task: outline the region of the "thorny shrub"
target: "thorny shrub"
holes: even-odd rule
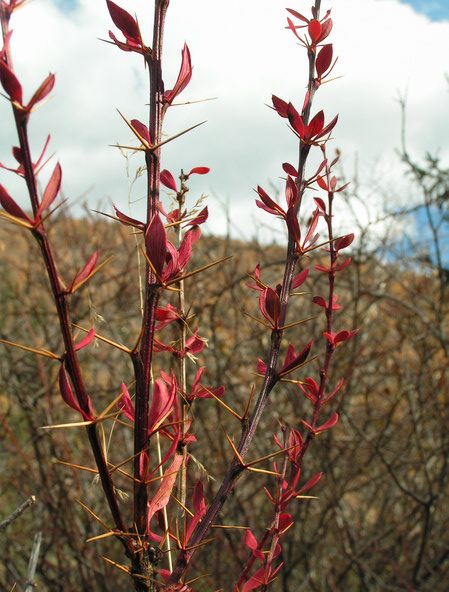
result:
[[[247,549],[247,561],[233,583],[234,592],[268,589],[284,565],[280,557],[284,536],[295,524],[295,506],[310,495],[324,473],[304,475],[304,460],[315,438],[338,425],[339,413],[331,408],[344,384],[344,377],[329,374],[334,351],[357,333],[333,321],[341,306],[336,289],[336,278],[352,261],[344,253],[355,236],[334,236],[334,200],[343,189],[333,172],[338,159],[328,160],[327,145],[339,116],[327,119],[323,111],[312,114],[314,95],[335,67],[333,45],[328,41],[333,27],[329,10],[321,15],[321,1],[316,0],[308,17],[288,8],[287,28],[307,53],[309,68],[305,96],[296,104],[272,95],[272,111],[287,122],[298,143],[297,163],[282,163],[286,193],[280,203],[258,185],[256,206],[284,223],[288,239],[283,274],[272,285],[260,264],[251,272],[248,289],[255,291],[260,315],[250,317],[269,334],[269,349],[253,359],[258,382],[246,386],[248,393],[243,411],[226,398],[226,384],[209,384],[204,378],[205,367],[193,367],[206,344],[185,300],[185,285],[223,260],[192,269],[189,263],[201,237],[200,227],[208,218],[208,209],[189,205],[186,200],[191,175],[206,175],[210,169],[200,165],[179,174],[179,183],[170,171],[160,169],[162,147],[190,129],[163,140],[164,117],[193,78],[189,46],[183,45],[178,79],[166,91],[162,73],[163,31],[170,0],[155,0],[152,46],[145,45],[137,19],[110,0],[106,4],[117,34],[109,31],[110,42],[122,51],[141,55],[149,72],[149,123],[120,114],[137,142],[120,148],[143,153],[147,182],[147,219],[134,219],[117,209],[109,216],[139,236],[139,251],[146,261],[141,329],[127,347],[88,327],[76,327],[72,321],[71,304],[75,294],[110,262],[95,251],[73,276],[67,274],[48,234],[62,182],[62,166],[57,162],[42,193],[38,189],[38,177],[42,169],[50,166],[46,155],[50,136],[37,158],[33,157],[27,128],[34,109],[48,97],[56,81],[51,73],[27,101],[12,61],[10,18],[25,0],[1,0],[1,17],[4,42],[0,62],[0,79],[6,98],[10,101],[19,141],[12,151],[16,166],[1,166],[24,179],[27,186],[32,214],[23,210],[5,187],[0,184],[1,219],[34,236],[44,261],[65,349],[59,352],[30,347],[32,353],[55,361],[62,400],[79,415],[79,420],[63,428],[85,428],[114,526],[110,529],[84,504],[85,509],[107,529],[98,538],[113,536],[122,546],[129,565],[113,564],[130,575],[136,590],[194,591],[197,577],[188,579],[194,556],[207,552],[210,529],[217,524],[220,512],[242,475],[269,475],[271,482],[264,492],[271,516],[262,536],[254,536],[256,524],[221,525],[222,528],[242,528],[241,545]],[[241,432],[233,436],[226,433],[231,461],[213,497],[207,501],[202,478],[192,478],[190,446],[196,441],[194,407],[216,403],[234,419]],[[116,396],[102,410],[87,387],[79,353],[91,349],[95,340],[106,343],[130,358],[134,374],[115,386]],[[293,426],[281,417],[278,430],[272,434],[272,452],[260,458],[250,458],[251,446],[269,398],[280,383],[290,386],[293,398],[304,397],[303,418]],[[310,318],[286,320],[291,296],[308,297],[307,284],[312,253],[324,253],[312,271],[327,278],[327,290],[312,297],[323,330],[318,344],[304,337],[303,343],[291,343],[287,337],[292,328],[307,324]],[[114,449],[115,430],[133,429],[134,454],[110,461],[121,452]],[[133,491],[130,504],[120,502],[115,481],[119,475],[131,482]],[[159,199],[162,185],[176,196],[177,207],[167,212]],[[321,154],[321,164],[311,173],[305,169],[311,149]],[[2,339],[6,346],[27,349],[27,345]],[[318,372],[309,371],[309,361],[316,360]],[[304,222],[303,210],[313,208],[311,216]],[[113,440],[106,453],[105,434]],[[200,573],[201,565],[197,560],[195,570]]]

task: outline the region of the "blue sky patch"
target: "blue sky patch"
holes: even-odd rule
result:
[[[433,20],[439,21],[440,20],[449,20],[449,4],[448,0],[403,0],[401,1],[412,6],[416,11],[426,15]]]
[[[71,12],[77,8],[79,3],[78,0],[53,0],[56,5],[62,12],[69,13]]]

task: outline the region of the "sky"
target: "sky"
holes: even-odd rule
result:
[[[171,0],[167,18],[164,78],[167,89],[176,81],[183,42],[189,43],[194,69],[191,83],[178,100],[218,99],[170,109],[164,129],[169,136],[207,119],[206,124],[167,146],[163,156],[163,166],[175,173],[197,166],[210,166],[209,176],[192,178],[190,197],[192,204],[202,192],[209,194],[210,216],[206,229],[210,232],[225,233],[229,224],[235,237],[250,239],[270,231],[264,226],[273,221],[255,207],[253,189],[258,183],[274,195],[281,186],[282,162],[297,162],[295,138],[282,120],[267,106],[273,93],[301,107],[307,73],[305,54],[286,27],[286,4],[305,13],[311,3],[303,0],[227,0],[226,4],[206,0]],[[323,9],[332,7],[334,53],[339,57],[334,73],[337,79],[318,90],[314,109],[324,109],[327,120],[340,115],[331,150],[338,148],[342,155],[342,170],[349,177],[356,176],[356,186],[365,203],[355,207],[355,214],[362,223],[376,218],[385,207],[391,211],[418,198],[406,180],[397,155],[401,130],[398,97],[407,97],[407,140],[409,152],[417,159],[427,151],[440,154],[446,165],[449,160],[449,85],[444,75],[449,73],[449,5],[448,1],[352,0],[322,1]],[[146,119],[148,80],[140,59],[98,40],[107,38],[109,28],[120,36],[110,19],[104,2],[89,0],[34,0],[12,18],[14,66],[29,98],[49,71],[56,73],[56,86],[51,99],[31,116],[31,137],[36,154],[50,132],[52,136],[51,148],[63,166],[63,194],[75,205],[85,195],[90,206],[112,212],[112,203],[137,217],[144,215],[144,187],[141,179],[132,185],[135,170],[141,163],[137,156],[127,160],[110,144],[131,142],[131,137],[116,108],[130,118]],[[16,141],[8,103],[0,99],[0,162],[12,165],[11,147]],[[122,0],[121,5],[138,16],[146,41],[150,43],[152,3],[148,0]],[[22,205],[23,188],[8,174],[0,170],[0,181]],[[341,203],[339,215],[350,228],[351,216]]]

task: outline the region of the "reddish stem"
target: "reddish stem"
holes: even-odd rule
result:
[[[148,518],[148,496],[147,485],[140,480],[140,455],[149,448],[148,433],[149,412],[152,380],[152,360],[156,314],[160,293],[160,287],[150,267],[146,265],[145,295],[140,349],[132,354],[136,383],[134,450],[134,525],[144,543],[143,548],[137,553],[138,557],[134,563],[134,570],[140,564],[139,571],[145,564],[147,522]],[[163,103],[163,93],[164,89],[161,68],[164,26],[169,0],[157,0],[155,4],[153,35],[153,48],[144,56],[149,69],[150,85],[150,101],[149,131],[154,145],[160,144],[162,136],[162,127],[165,110]],[[147,213],[146,230],[154,215],[158,215],[160,179],[160,148],[146,151],[147,187]],[[147,575],[152,578],[152,571],[147,568]],[[142,589],[146,589],[146,584],[142,583]]]
[[[169,586],[177,583],[184,575],[199,545],[206,535],[236,484],[238,479],[245,469],[235,455],[220,487],[204,517],[195,530],[189,542],[190,548],[181,551],[174,569],[168,581]],[[241,458],[245,459],[255,434],[269,396],[278,380],[276,369],[283,335],[283,331],[279,329],[274,329],[271,334],[271,345],[268,358],[267,368],[262,386],[249,421],[243,423],[241,438],[237,448]],[[282,327],[285,323],[292,280],[299,256],[296,251],[296,243],[292,236],[288,243],[280,301],[280,307],[279,326]],[[304,174],[310,146],[301,143],[299,153],[299,160],[297,184],[300,197],[298,208],[299,209],[304,188]],[[309,120],[314,91],[315,54],[309,51],[309,76],[308,87],[311,91],[309,104],[302,118],[306,126]],[[315,0],[315,6],[318,18],[321,1]]]
[[[68,295],[60,280],[57,270],[54,255],[45,230],[44,224],[40,223],[37,227],[33,228],[32,233],[39,245],[46,268],[55,304],[65,349],[64,357],[66,369],[70,377],[78,403],[83,411],[89,412],[89,400],[84,383],[72,336],[72,326],[69,300]],[[114,487],[98,436],[95,422],[86,428],[104,492],[109,505],[116,529],[122,532],[126,530],[114,491]],[[36,176],[33,168],[28,133],[28,115],[21,111],[12,104],[21,151],[23,156],[24,176],[27,186],[33,211],[35,215],[39,205]],[[2,24],[3,39],[8,34],[9,15],[3,7],[0,13]],[[127,539],[120,539],[127,553],[131,554],[131,547]],[[5,53],[7,63],[12,70],[12,60],[8,47]]]

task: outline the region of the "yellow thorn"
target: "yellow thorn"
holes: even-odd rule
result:
[[[85,540],[86,543],[92,542],[106,538],[113,536],[116,536],[120,533],[118,533],[111,531],[110,532],[104,533],[103,534],[91,537]]]
[[[152,151],[154,151],[166,144],[196,128],[207,122],[203,121],[179,133],[172,136],[156,145],[152,146]]]
[[[221,259],[206,265],[193,271],[188,273],[169,281],[166,285],[169,286],[174,283],[177,283],[204,271],[229,259],[233,257],[232,256],[228,256]]]
[[[248,313],[244,310],[242,308],[242,313],[258,323],[271,330],[273,330],[273,326],[262,320]]]
[[[276,476],[280,476],[280,473],[278,473],[273,471],[261,469],[258,469],[253,467],[247,466],[246,468],[250,471],[259,473],[271,475]]]
[[[32,229],[33,227],[31,224],[21,219],[11,215],[6,212],[1,211],[0,214],[0,218],[2,218],[17,225],[28,229]]]
[[[105,530],[109,532],[111,529],[102,521],[100,517],[99,517],[86,505],[80,500],[78,498],[74,498],[77,503],[98,522],[103,526]]]
[[[192,517],[195,515],[177,498],[178,497],[172,496],[173,498],[183,510],[187,513]]]
[[[110,564],[114,566],[123,571],[129,575],[133,575],[130,569],[102,555],[100,555],[100,557]],[[135,575],[134,577],[142,577],[144,576],[139,576]]]
[[[311,320],[317,319],[318,315],[314,315],[314,316],[291,323],[278,328],[283,331],[290,328],[303,324]]]
[[[254,383],[251,387],[250,397],[249,398],[243,414],[242,417],[242,421],[246,418],[249,411],[250,403],[251,405],[252,399],[255,391],[255,387]]]
[[[155,269],[151,261],[145,251],[141,246],[140,249],[156,278],[161,285],[164,285],[164,283],[161,279],[159,275]]]
[[[246,466],[241,456],[232,440],[225,430],[223,430],[228,441],[236,457],[241,465],[241,466],[246,468]]]
[[[81,421],[83,422],[78,422],[59,424],[45,426],[41,426],[40,430],[41,429],[56,429],[72,427],[86,427],[96,422],[93,421]]]
[[[71,463],[57,459],[54,459],[53,462],[66,466],[67,466],[92,473],[97,474],[98,474],[98,470],[93,468],[86,467],[81,465]]]
[[[299,447],[299,445],[293,445],[293,446],[286,448],[280,450],[273,453],[269,454],[254,461],[252,461],[245,466],[249,467],[259,463],[284,453],[295,448]]]
[[[29,352],[56,360],[60,361],[61,357],[45,349],[38,349],[7,340],[0,337],[0,343],[4,343],[5,345],[9,345],[16,348]]]
[[[234,525],[212,525],[211,528],[222,529],[232,529],[247,530],[251,527],[244,526]]]
[[[129,120],[121,113],[119,109],[117,109],[117,110],[119,114],[134,134],[141,142],[142,144],[147,150],[151,150],[153,148],[148,143],[137,131],[133,126]]]
[[[242,417],[237,413],[223,401],[218,397],[209,389],[206,387],[202,387],[219,403],[232,415],[237,419],[242,422]]]

